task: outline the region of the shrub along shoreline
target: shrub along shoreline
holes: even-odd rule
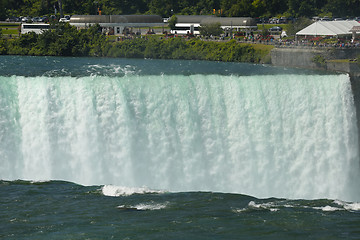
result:
[[[98,24],[87,29],[78,30],[68,24],[59,24],[53,26],[52,30],[43,33],[38,35],[34,33],[24,34],[16,39],[0,39],[0,54],[5,55],[21,55],[44,56],[70,56],[79,57],[83,56],[98,57],[144,58],[159,59],[211,60],[212,61],[237,62],[266,63],[270,60],[269,54],[272,47],[252,44],[239,43],[234,40],[224,42],[204,41],[196,38],[188,40],[179,37],[162,39],[156,36],[144,38],[138,38],[114,42],[109,41],[100,31]]]

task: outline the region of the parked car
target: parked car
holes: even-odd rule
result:
[[[33,22],[40,22],[40,17],[35,17],[31,19]]]
[[[19,18],[15,17],[10,17],[6,19],[6,22],[18,22],[21,20]]]
[[[288,18],[286,17],[282,17],[279,19],[279,23],[286,24],[288,22]]]
[[[269,23],[269,18],[265,17],[263,18],[261,18],[260,21],[262,23]]]
[[[270,24],[279,24],[279,19],[277,18],[273,18],[270,20]]]
[[[278,26],[275,26],[271,28],[268,30],[271,32],[281,32],[282,30],[282,28]]]
[[[320,19],[322,21],[330,21],[332,20],[328,17],[326,16]]]
[[[59,22],[68,22],[71,21],[66,18],[61,18],[60,17]]]

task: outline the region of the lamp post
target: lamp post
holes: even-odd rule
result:
[[[58,0],[58,4],[60,13],[60,18],[63,18],[63,13],[62,4],[62,0]]]
[[[100,15],[99,14],[98,1],[94,1],[95,9],[95,11],[96,15]]]

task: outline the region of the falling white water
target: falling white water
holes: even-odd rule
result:
[[[130,187],[147,187],[172,191],[187,191],[198,190],[242,193],[258,197],[325,198],[359,201],[360,195],[357,185],[360,179],[356,117],[349,78],[345,75],[304,75],[232,76],[208,75],[174,76],[125,76],[120,78],[98,77],[2,77],[0,85],[0,179],[28,179],[35,180],[58,179],[89,185],[111,184]]]

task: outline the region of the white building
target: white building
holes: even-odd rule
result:
[[[342,21],[319,21],[315,22],[307,27],[296,33],[296,36],[332,36],[336,37],[347,36],[351,36],[352,34],[351,29],[356,26],[360,26],[360,23],[354,20],[346,20]]]
[[[118,34],[122,34],[125,28],[138,28],[147,27],[149,28],[157,26],[164,26],[164,23],[162,17],[157,15],[73,15],[70,19],[70,24],[78,28],[83,28],[91,26],[89,25],[99,24],[107,32],[112,32],[117,35]]]

